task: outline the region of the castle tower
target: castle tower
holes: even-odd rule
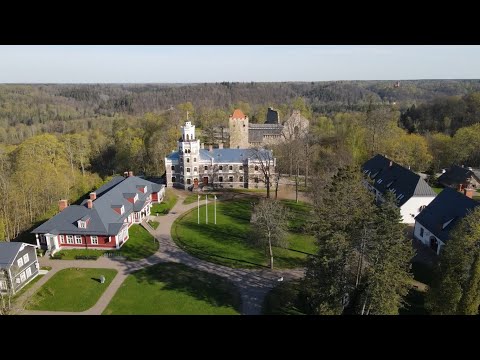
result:
[[[190,121],[186,121],[185,125],[181,127],[182,129],[182,137],[178,140],[179,158],[179,163],[181,167],[180,174],[180,183],[187,189],[194,185],[198,186],[199,172],[199,163],[200,157],[199,153],[200,147],[200,141],[195,136],[195,125],[192,125]]]
[[[244,115],[240,109],[236,109],[233,114],[229,118],[230,145],[230,148],[249,148],[248,132],[249,126],[249,120],[248,116]]]

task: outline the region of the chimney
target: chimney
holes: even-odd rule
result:
[[[58,207],[59,205],[59,210],[60,212],[64,210],[64,209],[68,207],[68,200],[64,199],[60,200],[59,199]]]
[[[90,196],[90,200],[96,200],[96,192],[92,192],[88,195]]]
[[[219,143],[219,149],[223,149],[223,143]]]
[[[133,176],[133,172],[131,171],[128,172],[128,177],[132,177]]]
[[[125,178],[128,177],[128,172],[126,171],[125,170],[124,175]]]
[[[475,189],[471,187],[468,187],[464,189],[464,195],[472,199],[473,197],[473,196]]]
[[[88,199],[87,202],[87,207],[88,209],[92,209],[93,207],[93,201],[90,199]]]
[[[213,145],[209,145],[209,151],[212,152],[213,150]]]

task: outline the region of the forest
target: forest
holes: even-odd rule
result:
[[[206,143],[215,143],[220,129],[228,128],[228,116],[239,107],[254,122],[264,122],[268,107],[278,109],[281,120],[287,119],[295,108],[311,121],[310,133],[305,143],[289,142],[274,148],[281,173],[298,173],[321,179],[320,174],[330,174],[343,165],[360,164],[375,153],[381,153],[416,171],[434,172],[453,163],[480,166],[480,80],[426,80],[397,82],[393,81],[352,81],[296,83],[143,84],[80,84],[0,85],[0,191],[2,198],[0,209],[0,240],[13,240],[40,221],[56,213],[58,200],[64,198],[73,203],[113,175],[126,171],[153,176],[162,176],[164,172],[163,158],[174,149],[187,113],[197,127],[201,140]]]

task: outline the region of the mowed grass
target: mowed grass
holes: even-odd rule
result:
[[[159,245],[157,241],[154,241],[154,237],[146,230],[140,225],[134,223],[129,229],[129,238],[125,244],[120,248],[120,254],[130,261],[134,261],[149,257],[155,253],[158,249]]]
[[[117,273],[116,269],[80,268],[68,268],[62,270],[57,273],[42,286],[27,302],[26,307],[29,310],[66,311],[79,312],[87,310],[95,305],[102,294],[109,285]],[[101,274],[105,276],[105,283],[101,284],[100,279]]]
[[[148,221],[148,223],[153,229],[157,229],[160,223],[156,221]]]
[[[156,215],[157,213],[162,216],[168,214],[171,209],[173,208],[176,203],[178,199],[178,196],[169,189],[166,189],[165,197],[164,197],[163,201],[159,204],[153,204],[151,208],[151,215]]]
[[[219,276],[193,269],[182,264],[166,263],[152,266],[129,275],[117,292],[104,312],[103,315],[136,314],[199,315],[235,315],[240,313],[240,294],[234,285]]]
[[[94,256],[99,257],[103,255],[106,251],[107,250],[87,249],[62,249],[62,250],[56,253],[55,252],[55,256],[61,256],[61,260],[76,260],[75,256]]]
[[[208,204],[208,224],[206,224],[205,206],[200,206],[200,224],[197,224],[197,209],[188,212],[174,222],[172,229],[172,236],[175,242],[186,251],[199,258],[212,262],[236,268],[255,268],[268,266],[268,259],[265,252],[265,248],[259,247],[254,243],[255,234],[250,224],[250,219],[252,208],[252,204],[258,202],[256,198],[217,202],[217,225],[214,224],[214,213],[213,204]],[[289,209],[291,218],[288,224],[289,232],[287,237],[289,244],[287,248],[274,247],[274,268],[292,268],[304,266],[308,254],[315,254],[316,248],[314,237],[303,232],[309,215],[309,205],[287,201],[282,202]]]

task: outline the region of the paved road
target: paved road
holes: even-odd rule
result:
[[[133,262],[102,257],[96,261],[66,260],[52,260],[45,258],[40,258],[41,266],[51,266],[52,270],[21,296],[17,301],[19,313],[28,314],[82,314],[97,315],[103,312],[127,276],[131,273],[142,268],[163,262],[172,262],[181,263],[196,269],[219,275],[233,282],[239,289],[242,301],[241,313],[245,315],[260,315],[264,298],[268,291],[278,284],[278,280],[281,276],[286,281],[303,277],[305,269],[271,270],[266,268],[257,270],[247,269],[235,269],[215,264],[193,257],[178,247],[173,241],[170,234],[173,222],[185,212],[196,207],[196,203],[184,205],[185,192],[175,190],[180,197],[170,213],[159,218],[160,226],[155,230],[147,225],[147,229],[160,243],[159,251],[150,257],[139,261]],[[21,310],[26,300],[55,273],[60,270],[69,267],[109,268],[117,269],[118,273],[96,304],[86,311],[78,313]],[[232,197],[243,195],[231,194]]]

